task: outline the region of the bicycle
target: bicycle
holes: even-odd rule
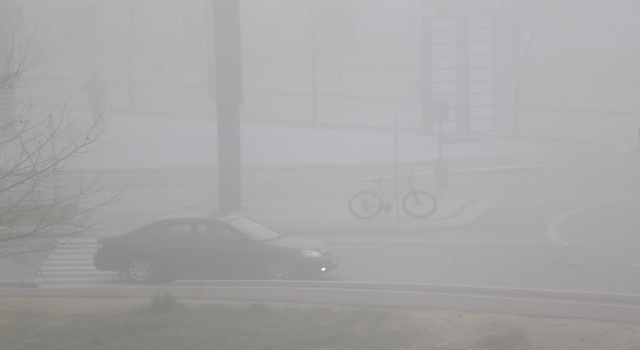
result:
[[[407,182],[396,187],[392,187],[385,190],[382,185],[383,180],[374,181],[379,185],[380,189],[379,193],[372,191],[362,191],[357,193],[352,196],[349,202],[349,210],[354,217],[361,219],[370,219],[378,215],[384,209],[386,214],[392,210],[394,205],[405,191],[409,190],[402,200],[402,209],[409,215],[416,218],[426,218],[432,215],[437,209],[437,201],[435,197],[426,191],[417,190],[413,187],[414,177],[409,175]]]

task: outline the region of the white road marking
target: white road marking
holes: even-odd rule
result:
[[[49,288],[76,286],[91,284],[113,280],[113,278],[120,278],[118,274],[114,272],[102,271],[95,269],[93,262],[93,256],[97,250],[96,239],[83,237],[72,239],[59,247],[52,253],[41,268],[39,276],[34,280],[39,286]]]
[[[114,276],[118,274],[116,272],[108,271],[101,271],[97,270],[97,271],[87,269],[86,271],[75,271],[77,270],[61,271],[56,270],[48,271],[46,272],[46,276],[59,276],[80,275],[110,275]]]
[[[81,265],[75,264],[77,265],[49,265],[45,266],[40,269],[43,275],[45,275],[50,271],[61,271],[68,270],[75,271],[82,270],[101,271],[96,269],[93,265]]]
[[[63,282],[73,282],[78,285],[78,282],[91,282],[106,281],[105,277],[82,277],[60,278],[56,277],[43,279],[40,283],[45,283],[50,282],[48,283]],[[115,274],[114,272],[113,276],[117,276],[116,272]]]
[[[626,201],[640,197],[640,196],[632,196],[630,197],[597,203],[581,207],[570,211],[563,214],[554,220],[549,226],[547,230],[547,235],[554,243],[569,246],[571,245],[561,238],[558,233],[558,228],[562,222],[571,216],[581,211],[589,209],[595,207],[608,204]]]
[[[85,260],[63,261],[47,261],[43,267],[42,269],[46,270],[46,269],[69,266],[87,266],[90,262],[92,266],[93,264],[93,260],[87,259],[83,259]]]
[[[65,260],[82,259],[86,259],[93,258],[93,254],[70,254],[66,256],[49,256],[48,261]]]

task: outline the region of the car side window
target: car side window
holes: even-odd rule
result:
[[[158,227],[156,235],[159,241],[163,241],[169,243],[186,243],[192,241],[194,237],[192,235],[191,229],[191,225],[187,224],[172,224],[168,225],[163,225]]]
[[[200,242],[208,244],[226,244],[234,242],[238,236],[233,232],[223,227],[214,225],[199,224],[195,226],[198,233],[198,238]]]

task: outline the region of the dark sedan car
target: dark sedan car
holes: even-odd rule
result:
[[[94,264],[97,269],[124,273],[132,282],[149,283],[162,278],[215,278],[248,275],[277,280],[286,280],[304,277],[312,278],[335,269],[340,261],[340,256],[328,245],[322,242],[283,235],[253,220],[237,215],[213,214],[200,214],[198,215],[161,219],[118,236],[106,236],[98,237],[98,248],[94,258]]]

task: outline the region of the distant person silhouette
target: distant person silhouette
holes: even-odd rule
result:
[[[106,82],[100,78],[98,71],[94,71],[92,75],[91,79],[86,82],[83,87],[83,90],[88,92],[88,96],[92,114],[93,116],[94,122],[97,122],[100,118],[104,110],[104,104],[106,96]]]

